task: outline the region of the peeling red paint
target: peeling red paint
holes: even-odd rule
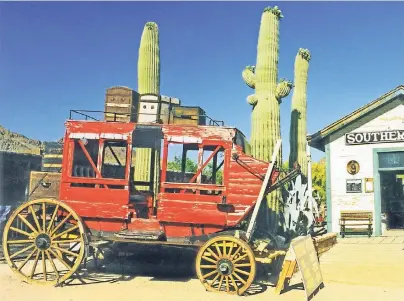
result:
[[[234,144],[236,128],[210,126],[143,124],[137,127],[148,126],[161,128],[164,137],[161,164],[161,175],[160,192],[156,197],[156,203],[151,195],[145,197],[144,201],[130,201],[130,164],[127,164],[124,179],[104,179],[100,168],[102,161],[102,145],[108,138],[99,138],[100,144],[97,160],[89,163],[97,175],[93,178],[72,176],[73,158],[75,144],[70,134],[74,133],[73,137],[79,137],[80,133],[101,135],[105,133],[125,137],[128,145],[132,145],[132,135],[138,125],[131,123],[84,121],[68,121],[66,125],[61,186],[60,187],[60,199],[68,204],[78,213],[89,228],[99,231],[116,232],[124,228],[130,231],[164,231],[167,238],[203,235],[219,231],[236,225],[245,218],[252,209],[256,201],[268,166],[267,162],[261,161],[243,153],[241,146]],[[170,141],[177,143],[196,143],[199,147],[199,170],[205,167],[220,148],[224,149],[223,181],[222,185],[200,183],[200,172],[197,172],[189,183],[176,183],[166,182],[168,147]],[[201,148],[208,145],[215,150],[206,162],[202,162]],[[130,162],[132,151],[128,148],[126,154],[128,163]],[[276,181],[278,173],[274,172],[271,178],[272,182]],[[93,187],[74,187],[79,184],[93,185]],[[84,151],[87,159],[91,160],[89,153]],[[121,189],[111,189],[115,185],[120,185]],[[176,189],[178,193],[168,191]],[[84,147],[83,143],[79,142],[80,147]]]

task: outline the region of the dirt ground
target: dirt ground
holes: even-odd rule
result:
[[[280,295],[274,294],[274,287],[255,283],[250,289],[247,297],[230,296],[219,293],[208,293],[193,274],[192,253],[180,253],[156,259],[155,262],[144,263],[144,258],[132,259],[128,262],[117,263],[107,267],[103,272],[95,271],[90,263],[87,273],[82,278],[83,283],[77,280],[62,287],[36,285],[23,283],[13,273],[6,264],[0,264],[0,286],[2,290],[0,297],[0,301],[38,301],[56,300],[60,301],[125,300],[162,300],[166,301],[177,300],[197,301],[220,300],[238,300],[246,298],[250,300],[305,300],[305,294],[301,282],[300,274],[296,274],[291,284],[291,289]],[[346,238],[321,257],[321,268],[324,280],[325,286],[313,299],[320,301],[335,301],[339,300],[350,301],[380,301],[384,299],[391,301],[399,301],[404,300],[404,252],[402,243],[391,244],[371,243],[365,240],[360,243],[349,243],[350,239]]]

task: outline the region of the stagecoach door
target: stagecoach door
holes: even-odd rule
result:
[[[161,181],[158,209],[158,220],[165,222],[187,223],[198,224],[208,224],[224,226],[226,224],[227,214],[224,208],[226,203],[226,193],[225,184],[227,180],[224,171],[228,165],[229,155],[229,150],[226,142],[218,141],[203,141],[199,138],[178,136],[179,137],[171,136],[165,138],[163,157]]]

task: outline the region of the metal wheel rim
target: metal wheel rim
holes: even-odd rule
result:
[[[63,282],[76,272],[85,257],[85,250],[86,240],[84,228],[80,218],[69,206],[59,201],[52,199],[40,199],[27,202],[18,207],[12,214],[5,225],[3,236],[3,248],[4,256],[8,264],[13,271],[26,282],[30,283],[49,284],[55,284]],[[20,250],[14,251],[19,246]]]
[[[196,271],[199,279],[208,291],[225,292],[229,294],[236,294],[241,295],[248,289],[254,280],[256,271],[255,258],[253,252],[247,243],[240,239],[230,236],[217,236],[204,244],[200,249],[197,255],[196,262]]]

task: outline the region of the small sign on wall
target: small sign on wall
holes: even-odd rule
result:
[[[362,179],[347,179],[346,182],[346,192],[349,193],[362,193]]]
[[[368,193],[373,192],[374,190],[373,178],[365,178],[365,192]]]

